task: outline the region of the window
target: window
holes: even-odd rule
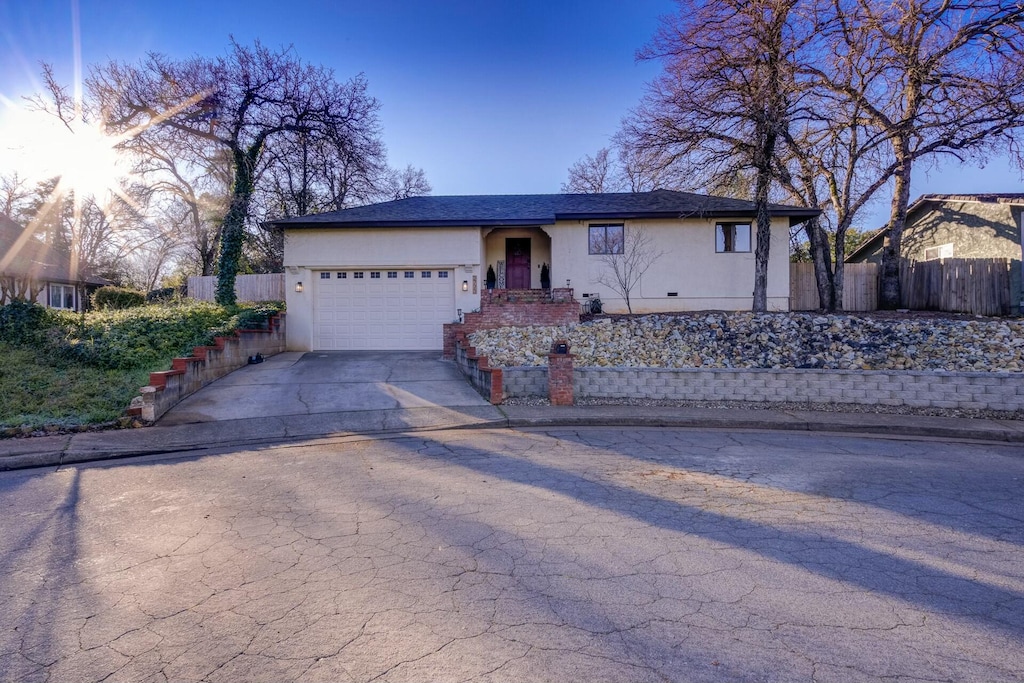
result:
[[[431,271],[422,271],[421,274],[421,278],[429,279],[431,276]]]
[[[329,279],[332,277],[331,276],[330,272],[321,272],[320,275],[320,279]]]
[[[751,252],[751,225],[747,223],[717,223],[716,228],[716,252],[720,253],[737,252]]]
[[[924,260],[926,261],[939,259],[952,258],[954,254],[954,247],[952,243],[951,243],[924,248]]]
[[[61,284],[49,284],[49,293],[50,307],[60,309],[75,310],[75,291],[73,286]]]
[[[404,278],[409,279],[413,279],[415,274],[414,271],[404,271]]]
[[[445,279],[449,277],[449,272],[447,271],[439,271],[438,274],[438,278],[443,279]]]
[[[595,255],[614,254],[622,254],[624,250],[624,226],[620,224],[589,225],[589,254]]]
[[[371,271],[370,275],[371,279],[380,279],[380,272],[378,271]]]
[[[364,273],[360,271],[358,272],[354,272],[353,274],[353,278],[356,279],[363,279],[364,277]]]
[[[397,279],[397,271],[388,271],[387,274],[387,278],[390,279]]]
[[[347,279],[347,272],[338,272],[337,274],[337,278],[340,279]]]

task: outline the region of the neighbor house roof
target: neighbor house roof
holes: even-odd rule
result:
[[[70,275],[71,269],[70,262],[67,256],[58,252],[34,237],[28,229],[23,227],[5,215],[0,214],[0,274],[30,277],[35,280],[42,281],[71,283],[76,281]],[[104,278],[89,276],[84,279],[87,284],[103,285],[110,283]]]
[[[936,204],[952,202],[963,203],[992,203],[1024,206],[1024,193],[982,193],[978,194],[923,194],[908,206],[907,215],[907,221],[916,212],[932,204]],[[855,261],[876,250],[884,240],[888,226],[886,224],[877,230],[855,250],[846,256],[845,261],[850,262]]]
[[[285,228],[503,226],[548,225],[558,220],[574,220],[703,217],[754,217],[754,202],[667,190],[657,190],[652,192],[632,193],[508,195],[422,196],[307,216],[275,220],[267,223]],[[790,217],[791,226],[818,215],[820,210],[773,204],[769,206],[773,215]]]

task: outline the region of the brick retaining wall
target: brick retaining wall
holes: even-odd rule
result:
[[[285,314],[271,316],[267,329],[236,330],[234,337],[215,337],[215,345],[194,347],[193,356],[173,359],[171,370],[150,373],[150,384],[140,389],[141,405],[136,408],[129,408],[129,414],[139,415],[144,421],[153,422],[182,400],[213,381],[247,364],[248,358],[259,353],[268,358],[285,350]]]
[[[842,403],[900,405],[919,407],[986,409],[1013,411],[1024,410],[1024,374],[1012,373],[822,370],[609,368],[576,367],[574,378],[574,389],[576,398],[645,398],[679,400]],[[547,396],[547,367],[509,367],[503,369],[504,397]]]
[[[443,358],[454,358],[456,334],[462,333],[467,336],[478,330],[520,326],[558,326],[578,322],[580,310],[578,302],[573,299],[573,290],[569,288],[556,288],[549,290],[484,290],[481,294],[481,307],[479,312],[464,313],[462,323],[451,323],[443,325]]]
[[[493,404],[498,405],[503,401],[503,368],[491,368],[486,357],[478,356],[475,349],[469,345],[464,335],[459,333],[455,341],[455,361],[461,371],[484,398]]]

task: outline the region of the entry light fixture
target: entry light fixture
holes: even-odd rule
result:
[[[295,292],[300,293],[304,291],[304,287],[302,282],[298,281],[295,286]]]
[[[568,279],[566,281],[566,288],[570,288],[571,286],[571,281],[572,280]]]
[[[466,292],[469,288],[468,280],[463,280],[462,285],[462,291]]]

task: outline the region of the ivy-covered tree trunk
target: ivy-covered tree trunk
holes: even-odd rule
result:
[[[224,219],[221,232],[221,246],[218,267],[218,278],[215,297],[217,303],[224,306],[232,306],[236,304],[235,282],[243,247],[245,222],[254,187],[255,164],[259,157],[262,139],[245,150],[234,150],[234,179],[230,204]]]
[[[908,211],[910,192],[909,178],[911,167],[909,143],[900,139],[895,146],[898,169],[895,173],[894,192],[891,207],[891,215],[882,252],[880,272],[879,307],[884,310],[895,310],[901,306],[901,292],[900,273],[902,236]]]

